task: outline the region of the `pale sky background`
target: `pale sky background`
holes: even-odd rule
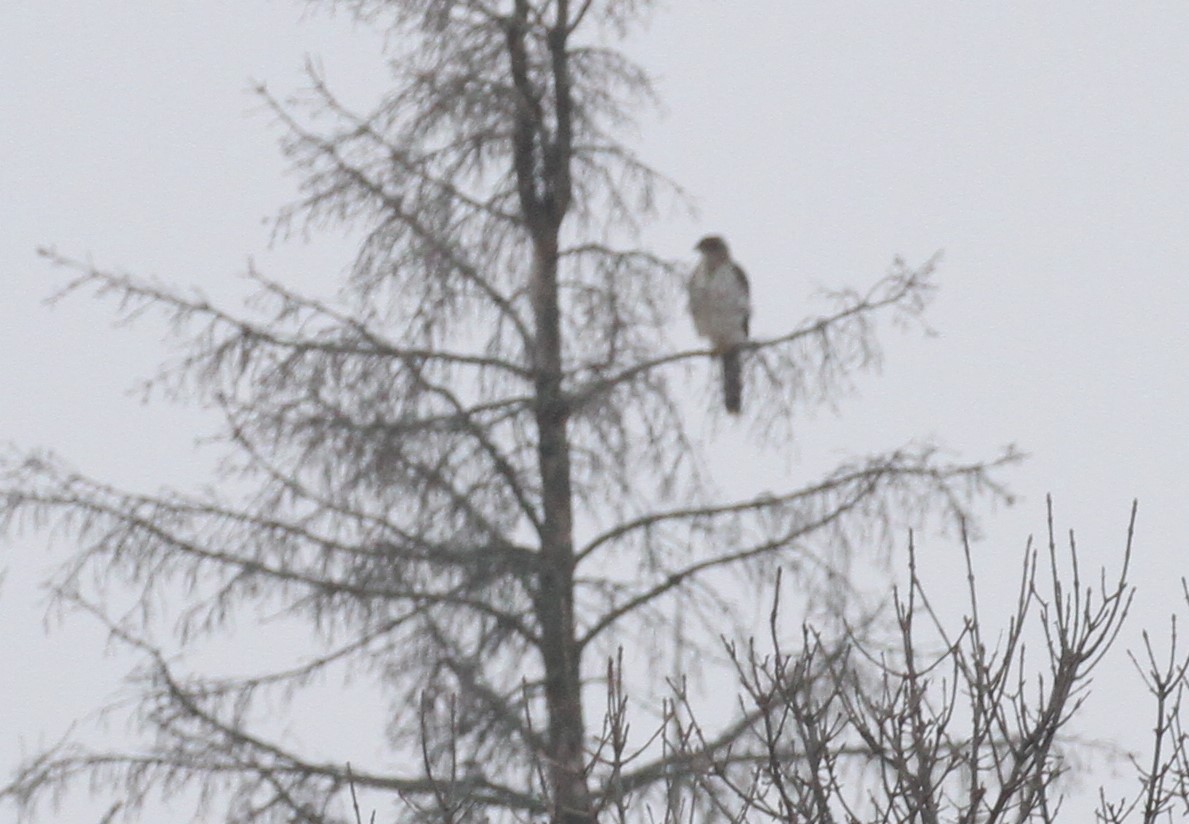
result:
[[[1011,509],[987,512],[975,558],[990,579],[1014,568],[1028,534],[1042,532],[1045,493],[1055,495],[1059,528],[1076,530],[1086,567],[1116,562],[1132,497],[1140,500],[1134,578],[1141,592],[1123,641],[1133,645],[1144,625],[1163,636],[1186,571],[1189,386],[1189,5],[1177,1],[1117,4],[948,2],[869,3],[671,0],[633,42],[639,59],[659,76],[665,115],[643,117],[639,149],[698,199],[700,219],[664,218],[647,235],[659,254],[686,255],[699,234],[721,232],[752,276],[758,334],[781,332],[801,317],[816,286],[862,286],[881,275],[895,254],[916,263],[943,249],[938,298],[928,316],[939,337],[890,335],[883,374],[868,376],[837,418],[826,412],[799,424],[793,476],[829,456],[895,446],[914,436],[936,436],[966,457],[986,457],[1013,441],[1032,457],[1006,475],[1021,500]],[[110,307],[79,298],[50,309],[40,303],[63,279],[33,254],[38,246],[233,296],[249,254],[272,276],[333,285],[350,250],[332,239],[269,250],[264,219],[294,192],[268,120],[246,89],[257,79],[281,93],[298,88],[304,55],[320,57],[333,89],[361,104],[386,87],[378,37],[342,16],[311,15],[289,0],[127,3],[95,0],[5,0],[0,7],[0,270],[8,297],[0,306],[0,442],[52,447],[85,472],[134,488],[196,484],[214,458],[191,447],[209,422],[197,412],[139,403],[124,392],[165,353],[154,321],[113,331]],[[44,595],[37,582],[68,550],[30,533],[0,549],[0,769],[6,777],[22,751],[54,739],[113,690],[126,662],[102,655],[102,633],[79,617],[43,634]],[[1086,727],[1093,735],[1130,738],[1151,724],[1137,681],[1119,654],[1099,682]],[[921,550],[941,590],[955,587],[957,545],[934,537]],[[776,476],[742,449],[730,470],[743,490]],[[82,798],[54,820],[67,824],[96,821],[102,809]]]

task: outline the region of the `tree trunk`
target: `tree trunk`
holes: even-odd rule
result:
[[[586,779],[579,651],[574,625],[572,500],[567,401],[562,392],[562,347],[558,290],[559,234],[571,197],[572,120],[567,45],[569,20],[567,0],[557,0],[556,17],[548,39],[556,132],[551,140],[542,109],[549,95],[531,81],[525,35],[530,20],[527,0],[516,0],[513,16],[504,22],[512,80],[518,96],[513,133],[514,166],[521,209],[532,243],[531,293],[535,327],[532,366],[534,370],[538,460],[542,492],[541,549],[535,607],[542,631],[541,645],[548,717],[547,766],[553,797],[554,824],[591,824],[596,820]]]
[[[538,457],[543,493],[543,519],[539,582],[536,607],[542,631],[542,650],[545,673],[545,693],[549,717],[548,746],[549,773],[554,795],[554,823],[573,824],[595,821],[585,775],[584,730],[578,648],[574,624],[573,595],[573,572],[572,501],[566,403],[561,386],[561,348],[557,290],[557,243],[555,238],[538,239],[534,253],[532,292],[536,322],[536,417],[539,435]]]

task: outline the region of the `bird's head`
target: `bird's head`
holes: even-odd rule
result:
[[[707,257],[718,258],[726,258],[729,256],[727,244],[721,236],[711,235],[702,238],[694,248]]]
[[[702,238],[695,247],[695,249],[704,253],[727,253],[727,245],[725,241],[721,236],[715,235],[710,235]]]

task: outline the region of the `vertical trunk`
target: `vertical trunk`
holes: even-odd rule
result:
[[[510,68],[518,98],[513,133],[515,171],[521,208],[533,247],[531,292],[535,325],[534,362],[538,460],[542,492],[542,526],[536,609],[541,630],[548,726],[546,761],[554,802],[553,824],[593,824],[596,819],[585,775],[585,739],[578,646],[574,627],[572,501],[567,402],[562,389],[562,347],[558,284],[559,230],[570,203],[570,165],[572,161],[571,110],[567,44],[569,20],[566,0],[557,0],[555,20],[548,37],[552,98],[529,62],[525,33],[530,24],[528,0],[516,0],[512,17],[505,20]],[[557,133],[550,135],[542,109],[552,101]]]
[[[582,708],[580,670],[574,624],[573,581],[572,497],[567,432],[567,408],[561,389],[560,329],[557,299],[557,241],[535,248],[533,295],[537,327],[537,373],[536,382],[538,439],[538,456],[543,492],[543,523],[537,610],[542,632],[542,651],[545,673],[545,693],[549,717],[549,768],[554,798],[554,823],[559,824],[586,824],[595,821],[585,777],[584,724]]]

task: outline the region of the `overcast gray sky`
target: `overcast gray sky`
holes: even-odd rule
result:
[[[869,3],[673,0],[633,42],[639,58],[659,76],[665,115],[644,117],[640,151],[698,199],[700,218],[666,217],[647,234],[661,255],[684,255],[700,233],[723,232],[752,277],[759,334],[781,332],[801,317],[816,286],[862,285],[878,277],[897,253],[916,263],[943,249],[939,297],[928,316],[939,337],[890,337],[887,364],[841,412],[798,423],[798,454],[805,464],[933,434],[967,456],[986,456],[1014,441],[1032,457],[1009,475],[1021,502],[1009,511],[988,512],[976,557],[992,575],[1018,558],[1028,534],[1042,530],[1045,493],[1056,497],[1059,526],[1077,529],[1087,565],[1115,561],[1132,497],[1140,500],[1136,576],[1142,594],[1126,640],[1146,624],[1163,631],[1185,570],[1189,323],[1189,6],[1179,2],[935,2]],[[376,34],[285,0],[125,3],[102,0],[8,0],[0,6],[0,270],[8,295],[0,310],[0,441],[54,448],[88,473],[131,487],[194,483],[215,456],[195,455],[191,443],[208,422],[199,414],[160,405],[143,407],[124,392],[163,355],[158,326],[112,330],[110,308],[79,299],[48,310],[41,302],[62,280],[33,254],[37,245],[230,296],[250,254],[271,274],[312,286],[337,280],[348,249],[333,239],[269,250],[264,218],[293,194],[269,123],[246,89],[257,79],[282,93],[298,87],[304,55],[315,55],[343,97],[365,103],[386,84]],[[0,770],[8,771],[25,745],[51,740],[113,687],[122,666],[102,656],[102,634],[76,619],[45,639],[39,578],[68,548],[46,555],[42,538],[28,534],[0,549],[0,742]],[[1122,667],[1101,685],[1094,733],[1123,735],[1150,722],[1116,710],[1135,683]],[[774,481],[778,471],[742,449],[731,467],[741,485]],[[957,547],[934,538],[922,549],[933,568],[948,571]],[[62,824],[96,820],[81,801]]]

